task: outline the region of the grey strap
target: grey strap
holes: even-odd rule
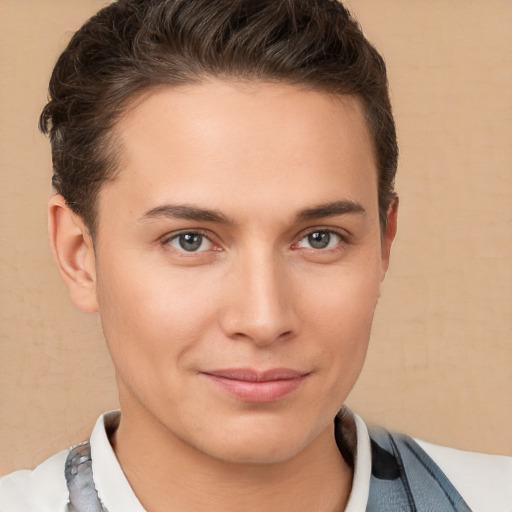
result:
[[[67,512],[108,512],[102,505],[95,488],[93,479],[90,446],[88,440],[72,448],[68,455],[65,465],[65,476],[69,493],[69,502],[67,505]]]
[[[369,429],[372,449],[372,474],[370,482],[370,488],[369,499],[366,512],[471,512],[470,508],[442,471],[420,446],[413,439],[406,435],[390,433],[383,429],[375,427]]]

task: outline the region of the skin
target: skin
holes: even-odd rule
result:
[[[208,81],[200,85],[157,90],[137,99],[116,127],[115,134],[121,146],[121,173],[103,186],[98,199],[99,221],[94,244],[81,220],[72,213],[59,195],[50,200],[50,238],[55,256],[74,303],[84,311],[99,312],[117,376],[123,418],[111,443],[135,493],[147,510],[263,510],[326,511],[343,510],[350,491],[352,471],[340,455],[333,437],[333,419],[359,376],[364,360],[380,284],[387,270],[391,243],[396,229],[396,203],[390,206],[385,234],[380,232],[377,196],[377,173],[370,135],[358,100],[281,84]],[[210,377],[217,369],[248,368],[259,371],[285,367],[301,373],[297,388],[275,400],[248,401],[227,391]],[[195,236],[199,247],[184,246],[183,233]],[[315,244],[315,236],[328,244],[324,249]]]

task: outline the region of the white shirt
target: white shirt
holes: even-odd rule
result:
[[[416,440],[447,476],[474,512],[512,512],[512,457],[478,454],[434,445]],[[0,512],[65,512],[68,501],[68,494],[64,473],[64,465],[69,450],[63,450],[32,470],[19,470],[0,479]],[[104,506],[109,512],[145,512],[133,492],[113,451],[106,433],[105,425],[114,422],[119,412],[113,411],[100,416],[90,438],[92,465],[95,487]],[[364,512],[367,505],[371,473],[371,455],[370,440],[367,427],[360,417],[352,412],[357,434],[357,446],[351,494],[345,512]]]

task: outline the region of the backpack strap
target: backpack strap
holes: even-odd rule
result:
[[[470,508],[443,472],[414,439],[406,435],[391,433],[379,427],[369,427],[372,455],[372,471],[368,504],[365,512],[471,512]]]
[[[92,470],[91,454],[89,440],[75,446],[71,449],[67,457],[65,465],[65,475],[67,486],[69,493],[69,502],[67,505],[67,512],[108,512],[102,505],[94,485]]]

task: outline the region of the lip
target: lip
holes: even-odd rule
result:
[[[273,402],[282,399],[291,393],[301,385],[308,376],[309,372],[302,372],[287,368],[276,368],[263,371],[259,371],[249,368],[231,368],[227,369],[223,369],[201,372],[210,382],[229,394],[240,400],[255,403],[260,403]]]

